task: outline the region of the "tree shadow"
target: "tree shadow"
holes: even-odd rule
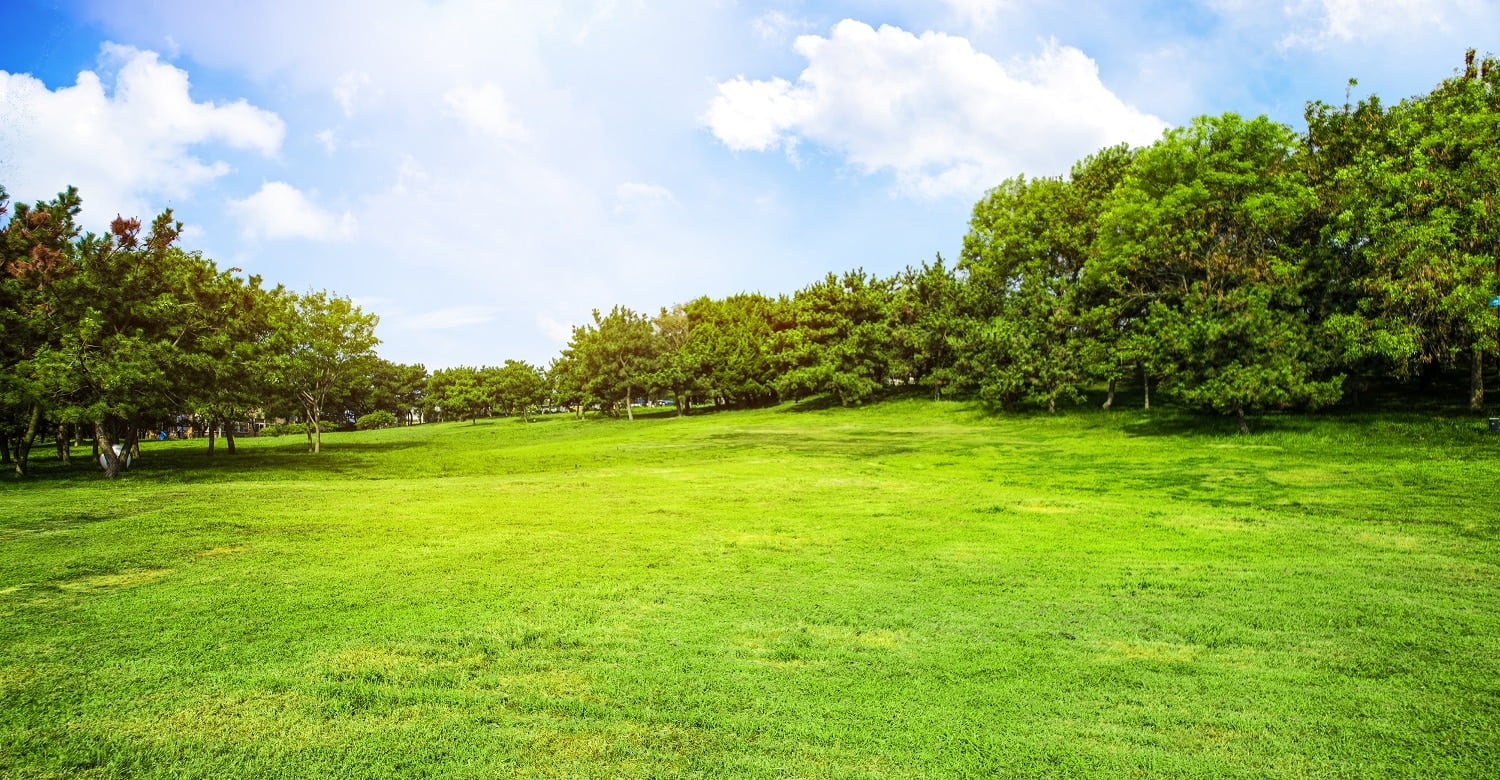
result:
[[[795,401],[789,405],[777,409],[777,413],[791,413],[796,414],[821,411],[837,408],[844,408],[832,394],[824,394]],[[862,404],[866,406],[878,403],[878,399]]]

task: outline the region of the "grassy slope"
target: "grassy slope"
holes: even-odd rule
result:
[[[323,456],[302,455],[297,439],[247,440],[239,458],[203,459],[199,442],[148,445],[145,468],[112,485],[80,466],[61,480],[0,483],[0,773],[24,776],[915,776],[1494,776],[1500,772],[1500,515],[1494,478],[1500,445],[1468,425],[1416,420],[1286,421],[1253,438],[1211,435],[1134,413],[985,418],[966,406],[908,401],[853,411],[765,411],[634,422],[502,421],[330,436]]]

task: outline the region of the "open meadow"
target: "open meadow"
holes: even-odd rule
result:
[[[1265,418],[1252,436],[1166,411],[994,417],[969,404],[898,400],[856,410],[789,407],[636,421],[488,420],[325,436],[323,454],[306,455],[301,437],[240,439],[241,455],[204,458],[204,441],[147,443],[139,468],[110,483],[85,463],[64,471],[38,446],[35,478],[0,480],[0,774],[16,777],[1491,777],[1500,776],[1500,444],[1477,420],[1398,416]]]

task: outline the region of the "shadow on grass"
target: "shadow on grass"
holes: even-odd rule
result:
[[[285,443],[276,442],[268,446],[260,445],[231,454],[221,448],[210,457],[205,449],[176,448],[152,452],[149,448],[120,478],[125,481],[170,483],[206,479],[293,479],[300,473],[343,474],[357,475],[359,471],[375,467],[383,456],[396,456],[400,451],[428,446],[421,441],[343,442],[325,446],[321,453],[309,453],[303,440],[288,438]],[[31,461],[29,474],[22,478],[10,470],[0,480],[0,484],[20,487],[30,483],[103,483],[102,469],[93,462],[88,451],[73,454],[70,464],[52,458]]]

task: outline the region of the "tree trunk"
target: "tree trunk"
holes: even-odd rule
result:
[[[132,417],[127,426],[126,439],[123,448],[123,452],[131,459],[138,459],[140,455],[139,447],[140,429],[138,418]],[[127,460],[127,469],[129,465],[129,460]]]
[[[13,463],[9,436],[0,430],[0,464],[9,464]]]
[[[212,417],[209,420],[207,455],[211,458],[215,453],[216,444],[217,438],[217,419]]]
[[[1108,383],[1107,395],[1102,407],[1105,410],[1111,410],[1115,399],[1117,379],[1111,378]]]
[[[625,409],[627,413],[627,419],[633,422],[633,413],[630,395],[630,389],[627,387],[627,394],[624,400]]]
[[[1473,350],[1471,366],[1471,381],[1469,406],[1471,411],[1482,411],[1484,407],[1483,362],[1483,349],[1477,346]]]
[[[125,460],[121,453],[115,453],[114,444],[102,421],[94,421],[94,436],[96,446],[104,460],[104,476],[108,479],[116,479],[125,467]]]
[[[1149,375],[1143,372],[1144,382],[1143,381],[1144,393],[1144,410],[1150,410],[1151,406],[1151,389]]]
[[[55,440],[56,450],[59,461],[65,465],[70,464],[71,437],[66,429],[65,424],[59,423],[56,427]]]
[[[226,450],[227,454],[232,455],[237,454],[234,433],[234,423],[225,426],[225,436]]]
[[[1238,423],[1239,431],[1241,435],[1248,435],[1250,431],[1249,431],[1243,407],[1236,407],[1236,412]]]
[[[29,460],[29,453],[36,436],[41,414],[40,406],[33,404],[27,428],[20,439],[16,443],[15,467],[18,475],[26,476]]]

